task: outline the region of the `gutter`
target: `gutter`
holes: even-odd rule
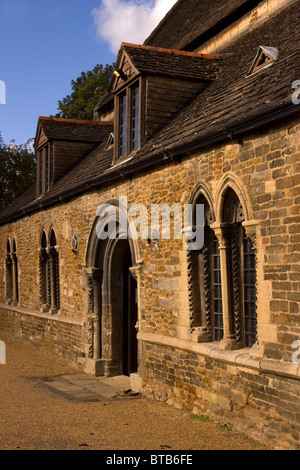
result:
[[[155,166],[180,157],[189,152],[201,149],[205,147],[218,144],[227,140],[233,140],[238,138],[246,132],[253,131],[287,117],[291,117],[300,112],[300,105],[295,105],[291,102],[280,107],[257,118],[246,121],[242,124],[238,124],[218,134],[214,134],[205,138],[195,139],[189,143],[176,146],[169,151],[158,151],[149,158],[145,160],[141,160],[134,162],[129,166],[122,168],[118,168],[110,172],[103,173],[98,177],[66,192],[62,195],[52,197],[47,201],[36,203],[27,208],[15,213],[13,216],[8,216],[0,221],[0,226],[37,211],[46,209],[54,205],[65,202],[83,193],[97,188],[101,185],[119,180],[136,172],[143,171],[155,167]]]

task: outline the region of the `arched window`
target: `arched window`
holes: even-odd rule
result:
[[[6,279],[6,301],[10,304],[14,303],[13,302],[13,278],[12,257],[10,241],[8,238],[7,242],[6,251],[5,265],[6,271],[5,281]]]
[[[243,208],[237,195],[231,188],[228,188],[223,197],[222,226],[222,247],[223,255],[221,258],[221,263],[222,281],[225,286],[227,303],[226,314],[226,333],[227,339],[231,339],[235,343],[235,347],[252,347],[257,339],[257,315],[256,292],[256,256],[252,242],[246,234],[243,224],[245,220]]]
[[[57,243],[55,233],[53,228],[51,228],[48,239],[49,241],[47,244],[47,238],[44,229],[42,232],[40,240],[39,263],[40,293],[40,298],[41,310],[45,312],[49,311],[53,314],[57,313],[60,307],[60,298],[59,275],[59,257]]]
[[[40,295],[41,311],[48,311],[50,307],[49,288],[49,275],[48,271],[49,267],[48,258],[49,260],[47,249],[47,240],[45,232],[43,231],[41,236],[39,256],[39,269],[40,291]]]
[[[19,295],[18,276],[18,264],[17,249],[15,239],[13,239],[12,246],[12,252],[13,282],[13,301],[14,305],[17,305],[19,300]]]
[[[189,272],[190,276],[191,304],[192,315],[191,322],[191,333],[197,337],[198,342],[209,341],[220,341],[223,337],[223,319],[220,256],[218,241],[213,231],[210,227],[214,219],[212,211],[205,196],[201,194],[196,201],[196,205],[201,204],[204,206],[205,221],[204,238],[204,245],[202,249],[197,251],[190,251],[188,255],[190,268]]]
[[[60,307],[60,297],[59,274],[59,253],[58,253],[56,237],[53,227],[50,232],[49,239],[48,257],[49,257],[48,264],[49,262],[49,270],[50,292],[50,297],[51,313],[57,313]]]
[[[17,305],[19,300],[18,277],[18,259],[17,254],[16,243],[14,239],[10,242],[9,238],[7,241],[6,260],[6,299],[9,304]]]

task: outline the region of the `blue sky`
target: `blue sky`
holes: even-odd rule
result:
[[[57,114],[57,101],[71,92],[71,80],[76,78],[84,71],[90,70],[97,64],[110,64],[115,61],[118,46],[122,41],[142,43],[151,31],[176,0],[0,0],[0,40],[1,45],[0,80],[5,83],[6,93],[6,104],[0,104],[0,130],[3,140],[7,144],[13,139],[19,144],[23,144],[26,140],[35,136],[38,117]],[[136,30],[136,24],[139,24],[138,36]]]

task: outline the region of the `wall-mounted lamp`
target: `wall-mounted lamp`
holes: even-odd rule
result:
[[[114,71],[113,74],[117,77],[123,79],[121,80],[126,80],[127,78],[127,77],[124,73],[122,69],[118,69]]]

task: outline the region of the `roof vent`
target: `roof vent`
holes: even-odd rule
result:
[[[261,70],[272,65],[277,59],[278,57],[278,49],[273,47],[270,47],[260,46],[254,61],[252,65],[248,74],[249,75],[247,76],[252,75]]]

